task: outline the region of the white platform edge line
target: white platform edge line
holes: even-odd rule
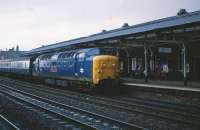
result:
[[[124,85],[136,86],[141,87],[148,87],[146,88],[150,87],[149,88],[155,87],[154,88],[169,89],[177,90],[190,91],[195,91],[200,92],[200,89],[196,88],[192,88],[178,87],[169,86],[159,85],[146,84],[132,83],[121,83]]]

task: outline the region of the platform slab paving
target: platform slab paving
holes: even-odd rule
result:
[[[191,91],[200,92],[200,82],[191,82],[189,81],[187,86],[184,86],[184,85],[183,81],[165,81],[153,80],[149,80],[147,83],[143,80],[145,79],[136,79],[128,77],[122,77],[124,78],[120,78],[122,82],[123,85],[135,86],[142,87],[158,88],[169,89],[180,90],[187,91]]]

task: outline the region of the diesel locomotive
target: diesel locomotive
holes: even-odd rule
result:
[[[118,57],[107,54],[103,54],[102,49],[100,48],[88,48],[86,49],[80,49],[68,51],[43,54],[33,59],[30,57],[8,60],[0,60],[0,72],[7,73],[11,73],[19,75],[29,76],[36,77],[42,79],[49,84],[62,86],[66,87],[67,86],[72,86],[89,89],[97,88],[101,88],[115,86],[118,84],[118,76],[119,78],[118,69]]]

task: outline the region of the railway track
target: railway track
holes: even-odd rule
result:
[[[0,115],[0,129],[3,130],[22,130],[15,125],[15,124],[10,121],[5,117],[2,115]]]
[[[60,97],[64,97],[69,98],[74,100],[71,102],[75,102],[75,100],[85,100],[86,103],[87,101],[89,106],[92,103],[98,105],[100,104],[105,106],[106,110],[108,108],[114,108],[119,110],[117,111],[124,111],[126,114],[123,115],[127,115],[130,113],[140,113],[159,118],[176,121],[176,122],[180,122],[182,124],[186,123],[192,125],[196,125],[194,126],[199,127],[198,124],[199,118],[198,114],[194,115],[197,111],[194,108],[191,112],[189,109],[185,109],[184,110],[182,106],[175,106],[175,104],[164,104],[160,102],[139,101],[139,99],[133,103],[132,104],[133,100],[132,99],[130,103],[130,99],[126,98],[117,99],[113,99],[102,97],[93,96],[84,94],[80,94],[75,92],[59,90],[52,88],[45,89],[41,86],[36,88],[37,87],[31,88],[32,84],[28,83],[23,83],[24,87],[33,89],[36,91],[42,91],[49,94],[53,95],[57,95]],[[127,119],[122,118],[121,120],[123,120],[128,123],[132,123],[131,119],[128,117],[126,117]],[[13,83],[19,83],[18,85],[22,84],[21,80],[16,82],[13,81]],[[168,116],[170,113],[173,117]],[[178,117],[174,115],[179,115],[179,119]],[[162,113],[166,113],[163,116]],[[170,109],[168,108],[173,107]],[[134,119],[133,122],[135,121]]]
[[[125,102],[130,102],[141,103],[142,101],[142,104],[147,105],[151,105],[156,107],[169,108],[173,109],[174,110],[181,111],[181,115],[182,113],[183,115],[189,113],[196,116],[193,117],[199,117],[200,119],[200,116],[196,115],[195,114],[200,112],[200,105],[192,104],[175,103],[168,101],[162,101],[157,99],[153,99],[141,98],[129,96],[118,96],[120,97],[115,97],[112,99],[117,100],[119,99]]]
[[[46,98],[38,96],[19,90],[13,88],[5,85],[0,85],[1,90],[0,91],[0,92],[18,100],[20,100],[27,103],[39,108],[50,112],[56,114],[65,118],[70,119],[82,125],[84,125],[88,129],[107,130],[111,130],[109,129],[115,130],[119,130],[123,129],[128,130],[147,130],[147,129],[142,127],[124,122],[104,116],[93,113],[89,111],[86,111],[80,108],[75,107],[50,100]]]

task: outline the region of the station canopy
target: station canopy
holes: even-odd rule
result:
[[[61,51],[65,50],[70,49],[89,47],[101,47],[105,46],[116,47],[122,47],[137,46],[141,46],[145,44],[154,44],[152,45],[158,44],[175,43],[179,43],[187,41],[187,43],[200,41],[200,11],[190,12],[188,12],[184,10],[180,10],[177,14],[176,16],[169,17],[136,25],[130,26],[127,24],[125,24],[120,28],[108,31],[104,30],[100,33],[99,33],[85,37],[83,37],[71,40],[61,42],[45,46],[40,47],[29,51],[24,54],[27,55],[39,55],[43,53],[46,53],[54,51]]]

